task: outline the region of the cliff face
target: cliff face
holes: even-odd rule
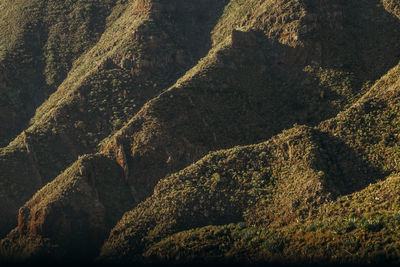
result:
[[[371,0],[355,1],[268,1],[217,0],[183,1],[136,0],[87,2],[77,1],[18,2],[4,1],[0,6],[6,20],[0,20],[0,109],[0,138],[4,147],[0,149],[0,201],[3,215],[0,219],[0,233],[5,237],[0,246],[3,259],[35,260],[45,255],[50,259],[93,260],[98,254],[103,261],[150,262],[175,258],[202,258],[208,246],[223,245],[230,250],[214,250],[209,259],[251,261],[235,257],[236,249],[243,249],[256,260],[270,261],[285,252],[295,261],[302,258],[293,249],[303,234],[297,230],[316,223],[326,224],[323,218],[334,211],[328,204],[355,195],[352,206],[369,186],[398,171],[398,102],[400,46],[399,2]],[[272,232],[260,234],[252,249],[246,245],[245,231],[273,231],[285,241],[271,240]],[[187,238],[193,238],[200,249],[191,249]],[[364,253],[367,241],[354,253]],[[315,255],[326,255],[327,245]],[[302,246],[306,249],[314,244],[307,241]],[[340,221],[341,212],[337,211],[336,221]],[[364,210],[356,216],[368,216]],[[203,239],[206,231],[210,241]]]

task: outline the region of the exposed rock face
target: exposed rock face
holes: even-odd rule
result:
[[[5,78],[5,74],[4,71],[3,66],[0,66],[0,88],[5,88],[6,84]]]
[[[257,40],[255,34],[252,32],[244,32],[237,30],[233,30],[231,36],[232,47],[235,48],[249,48],[249,49],[253,48],[257,46]]]

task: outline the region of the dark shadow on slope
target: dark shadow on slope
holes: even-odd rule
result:
[[[3,66],[0,70],[2,78],[2,84],[0,84],[0,108],[2,112],[0,120],[0,147],[4,146],[24,128],[28,126],[28,121],[33,115],[36,109],[51,92],[55,91],[55,87],[47,85],[43,74],[45,66],[45,63],[42,57],[44,41],[47,37],[47,28],[43,25],[33,28],[28,23],[27,29],[20,41],[16,46],[15,52],[8,52],[0,64]]]
[[[82,157],[68,169],[40,191],[19,210],[18,226],[4,239],[0,243],[0,261],[6,260],[7,255],[11,261],[26,258],[30,263],[44,260],[66,262],[70,261],[79,262],[86,262],[96,256],[109,231],[117,222],[126,210],[133,208],[133,199],[130,191],[124,180],[123,171],[116,162],[102,155],[88,155]],[[31,250],[33,255],[26,251]]]
[[[327,180],[327,189],[331,191],[335,197],[350,194],[361,190],[373,183],[386,177],[389,173],[384,173],[378,168],[371,165],[361,151],[356,151],[339,138],[333,136],[329,133],[321,133],[320,146],[317,160],[315,163],[315,169],[321,170],[326,174]]]
[[[319,207],[325,203],[344,195],[359,191],[387,175],[368,161],[361,151],[356,151],[342,140],[329,133],[322,132],[318,129],[301,126],[285,131],[296,135],[289,134],[290,138],[284,135],[279,140],[275,137],[266,143],[277,149],[278,158],[270,160],[271,168],[279,170],[279,174],[275,174],[277,181],[274,185],[273,194],[268,202],[265,198],[260,200],[254,205],[248,207],[251,212],[247,212],[246,221],[251,225],[259,225],[269,227],[279,227],[296,222],[299,218],[305,219],[318,213]],[[306,129],[300,133],[298,129]]]
[[[355,90],[359,90],[363,83],[367,81],[374,81],[384,75],[388,70],[399,62],[400,56],[399,43],[398,39],[400,34],[399,28],[400,24],[399,19],[384,8],[382,1],[376,0],[347,1],[343,0],[336,0],[332,1],[328,0],[317,1],[307,0],[301,0],[307,11],[306,15],[303,19],[303,24],[308,27],[303,28],[299,38],[306,41],[306,46],[310,46],[314,47],[313,54],[318,63],[322,66],[354,73],[356,77],[360,78],[359,83],[355,84]]]

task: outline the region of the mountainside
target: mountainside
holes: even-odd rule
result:
[[[178,26],[174,27],[172,18],[168,19],[169,13],[166,9],[171,8],[173,13],[174,7],[162,6],[153,7],[150,2],[134,1],[127,5],[118,19],[108,28],[94,47],[74,62],[74,67],[55,93],[50,96],[36,111],[35,115],[31,120],[31,126],[18,135],[9,145],[1,149],[0,172],[1,179],[0,194],[4,200],[0,200],[8,209],[5,217],[0,220],[1,230],[3,234],[13,226],[18,208],[33,195],[35,191],[53,179],[63,170],[81,155],[96,151],[99,142],[126,122],[145,102],[171,83],[194,62],[208,46],[209,37],[202,32],[210,31],[210,27],[207,23],[222,4],[216,3],[215,10],[210,10],[206,2],[202,7],[211,13],[208,17],[206,12],[197,18],[184,10],[176,10],[173,14],[182,21]],[[196,13],[201,11],[200,6],[179,5],[179,9],[196,9]],[[192,25],[198,31],[190,32],[182,28]],[[188,40],[197,42],[196,49]],[[3,222],[4,219],[12,219],[8,222]],[[21,167],[9,168],[14,165]],[[12,191],[7,189],[14,187]]]
[[[17,133],[25,128],[36,109],[60,84],[65,79],[75,60],[93,46],[99,39],[108,24],[112,23],[114,19],[110,13],[116,5],[116,1],[11,1],[5,0],[0,5],[1,12],[0,31],[1,41],[0,46],[1,126],[0,131],[1,145],[6,145]]]
[[[400,260],[398,230],[399,225],[398,179],[400,155],[400,0],[283,0],[218,0],[32,1],[22,0],[15,2],[6,0],[0,3],[0,143],[0,235],[0,262],[79,261],[106,263],[202,263],[217,262],[256,263],[269,262],[292,263],[396,263]]]

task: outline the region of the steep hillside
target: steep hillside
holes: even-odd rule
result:
[[[238,149],[243,153],[236,157],[244,160],[244,164],[228,164],[233,157],[228,153],[219,158],[212,154],[207,157],[217,158],[216,162],[205,164],[212,172],[201,168],[203,160],[196,164],[196,174],[189,172],[190,168],[160,182],[155,189],[155,194],[131,212],[126,214],[113,230],[102,251],[102,257],[107,260],[157,260],[180,259],[184,261],[204,259],[206,251],[212,250],[209,260],[259,261],[278,259],[285,262],[308,262],[321,263],[327,261],[365,263],[376,261],[398,262],[399,255],[395,249],[397,238],[392,229],[398,227],[397,213],[398,203],[396,176],[384,178],[385,173],[398,172],[398,102],[400,83],[398,65],[376,83],[368,93],[351,107],[334,118],[323,123],[312,131],[319,136],[319,142],[307,142],[311,131],[298,131],[296,127],[271,139],[264,146],[275,144],[282,158],[259,163],[264,157],[270,157],[271,153],[266,150],[261,153],[253,146],[251,150],[256,156],[246,159],[246,148]],[[236,177],[244,184],[249,177],[265,179],[256,180],[245,190],[246,194],[229,191],[234,175],[220,168],[231,168],[238,167],[245,175],[240,172]],[[222,195],[221,188],[230,192],[219,202],[213,198],[213,192],[210,187],[197,197],[190,189],[193,181],[197,182],[193,187],[198,190],[207,184],[214,185],[224,181],[218,193]],[[245,220],[244,226],[227,225],[222,227],[200,228],[168,237],[172,234],[202,226],[235,223]],[[201,203],[203,199],[211,199],[204,209],[197,211],[195,203]],[[245,204],[249,195],[258,191],[259,197]],[[276,172],[264,173],[250,164],[258,164],[262,168]],[[380,179],[386,179],[361,191],[355,192]],[[230,207],[237,213],[233,216],[236,220],[229,219]],[[284,134],[297,131],[297,135],[287,138]],[[202,220],[204,214],[212,214],[208,220]],[[238,196],[238,203],[232,203],[233,196]],[[203,181],[203,174],[210,175]],[[245,257],[236,256],[240,252]]]
[[[300,218],[306,218],[316,212],[319,205],[338,196],[363,188],[379,175],[378,170],[371,168],[344,144],[330,136],[304,126],[298,126],[259,145],[235,148],[230,150],[211,153],[197,163],[159,182],[154,190],[154,194],[131,212],[126,214],[114,229],[102,252],[106,258],[138,258],[148,245],[176,232],[207,225],[218,225],[238,222],[246,220],[250,225],[264,225],[270,227],[276,227],[286,225]]]
[[[176,257],[186,260],[204,257],[202,250],[197,247],[195,251],[187,250],[187,242],[204,243],[205,250],[209,251],[208,245],[221,244],[232,250],[225,259],[219,250],[212,250],[213,255],[222,260],[250,260],[246,258],[235,258],[235,251],[240,248],[246,251],[245,256],[258,255],[253,260],[269,260],[266,250],[273,254],[282,253],[283,242],[293,256],[285,261],[304,259],[295,250],[296,242],[283,241],[274,248],[276,239],[269,240],[278,231],[283,231],[288,241],[297,229],[307,229],[313,225],[310,219],[317,220],[316,225],[322,224],[316,219],[338,214],[334,226],[349,212],[337,207],[335,203],[341,203],[348,197],[340,197],[357,191],[378,180],[383,178],[389,167],[373,167],[374,161],[367,158],[375,158],[379,150],[371,151],[351,148],[352,140],[338,134],[337,130],[330,132],[304,126],[298,126],[272,138],[265,143],[212,153],[193,165],[159,182],[154,191],[153,195],[131,212],[127,213],[114,229],[102,251],[102,258],[109,261],[144,260],[166,260]],[[372,99],[376,101],[386,99],[396,102],[395,94],[385,87],[399,84],[397,66],[373,86],[369,93],[353,106],[362,107]],[[361,210],[356,212],[360,218],[360,229],[369,229],[368,223],[375,224],[370,217],[371,208],[367,201]],[[362,109],[357,113],[352,113],[353,107],[330,121],[342,119],[349,123],[358,117],[369,118],[369,111]],[[385,205],[392,203],[390,199],[395,198],[396,184],[388,182],[387,197],[377,196],[377,200],[382,199]],[[172,234],[202,226],[236,223],[246,221],[239,226],[228,226],[206,229],[193,230],[169,237]],[[27,236],[16,231],[9,235],[9,239],[24,240]],[[359,129],[365,128],[359,123],[357,128],[353,129],[355,138],[362,138]],[[20,225],[34,223],[32,219],[20,216]],[[224,236],[233,234],[238,243],[229,243]],[[382,122],[386,125],[384,133],[376,133],[380,136],[393,130],[387,122]],[[364,147],[375,146],[375,141],[369,142],[364,141]],[[367,239],[361,247],[369,246],[374,239]],[[255,237],[254,248],[248,246],[248,242]],[[381,212],[384,207],[379,206],[374,209]],[[62,207],[69,206],[68,202],[60,203]],[[362,192],[353,195],[370,196]],[[320,258],[310,259],[305,257],[304,260],[321,260]],[[32,231],[27,233],[28,237],[36,233]],[[320,250],[321,255],[326,255],[325,250]],[[397,170],[395,164],[390,171]],[[379,184],[371,188],[382,188]],[[246,225],[257,227],[248,229]],[[215,233],[217,240],[211,238]],[[304,249],[310,244],[305,242]],[[392,155],[396,161],[398,156]],[[357,208],[353,205],[352,212]],[[390,149],[388,143],[385,148]],[[306,223],[302,225],[295,222]]]
[[[399,226],[399,203],[398,199],[399,181],[398,175],[393,175],[378,183],[370,186],[363,190],[340,198],[328,204],[322,205],[320,209],[320,216],[315,219],[285,227],[271,229],[257,226],[249,226],[244,222],[215,226],[207,226],[180,232],[169,236],[151,245],[143,255],[146,263],[163,263],[172,261],[178,263],[207,263],[211,262],[226,263],[238,262],[247,264],[252,263],[273,262],[277,263],[332,264],[398,264],[400,255],[398,249],[399,239],[397,233]]]
[[[370,81],[365,78],[373,76],[368,73],[376,73],[376,69],[369,69],[370,64],[364,64],[366,59],[376,61],[373,68],[379,65],[383,74],[399,60],[393,62],[393,52],[384,56],[390,58],[379,63],[367,44],[380,43],[384,38],[376,38],[375,33],[384,28],[394,33],[386,40],[392,44],[389,48],[385,42],[380,44],[388,50],[399,45],[390,38],[399,34],[398,20],[380,7],[375,6],[371,1],[365,6],[339,2],[332,6],[322,6],[325,8],[338,9],[345,13],[340,16],[327,17],[322,15],[314,19],[319,23],[317,28],[312,22],[309,26],[308,14],[316,10],[296,1],[284,1],[274,4],[266,1],[259,5],[252,5],[236,1],[231,1],[213,32],[213,41],[218,44],[192,69],[167,91],[151,101],[104,146],[106,151],[117,155],[123,152],[126,162],[122,162],[133,188],[139,187],[143,192],[142,200],[151,193],[155,183],[167,173],[176,171],[199,159],[209,151],[233,146],[260,142],[297,123],[314,125],[323,120],[334,116],[368,90]],[[359,53],[351,56],[351,64],[339,67],[332,60],[348,60],[348,55],[339,53],[331,58],[324,54],[339,49]],[[223,38],[225,31],[220,23],[233,24],[235,20],[241,21],[242,31],[234,30],[223,41],[217,42],[217,37]],[[362,18],[365,12],[375,12],[382,17],[376,20],[361,23],[358,18],[354,19],[356,13]],[[325,35],[326,31],[343,38],[340,44],[333,42]],[[283,19],[268,32],[260,26],[268,27],[274,19]],[[345,28],[343,22],[347,19],[356,24],[357,28]],[[323,53],[315,54],[317,42],[324,45]],[[247,14],[258,14],[257,18],[244,20]],[[301,34],[304,29],[314,30],[313,34]],[[267,18],[271,20],[261,24],[254,23]],[[156,168],[146,168],[150,164],[156,164]],[[372,38],[367,43],[363,38]],[[243,17],[237,17],[237,12],[241,13]],[[363,66],[363,71],[358,69]]]
[[[159,4],[146,1],[134,1],[127,4],[119,18],[108,27],[96,45],[74,62],[72,69],[54,94],[38,109],[30,127],[24,131],[12,142],[0,152],[0,193],[3,203],[7,203],[6,215],[0,221],[0,231],[3,235],[14,226],[18,208],[36,192],[39,188],[55,178],[58,174],[75,161],[79,155],[96,151],[99,142],[121,126],[149,99],[171,84],[206,52],[210,42],[208,33],[212,26],[212,21],[218,18],[218,13],[224,3],[220,1],[207,1],[196,4],[182,4],[179,0],[174,4]],[[115,12],[120,12],[121,7],[117,6]],[[189,32],[187,27],[197,29]],[[16,189],[12,191],[7,190],[11,187]],[[21,167],[8,168],[17,165]]]
[[[103,242],[111,227],[116,223],[127,209],[132,208],[134,203],[131,193],[124,180],[123,170],[113,161],[102,155],[83,156],[51,183],[45,186],[29,201],[19,210],[19,224],[13,235],[23,235],[27,233],[35,234],[24,239],[7,241],[2,244],[3,253],[8,254],[20,248],[27,254],[19,254],[20,259],[34,255],[33,259],[39,260],[43,257],[52,257],[62,259],[76,259],[83,260],[97,255],[99,247]],[[58,246],[67,249],[59,252]]]
[[[93,46],[99,39],[107,24],[113,20],[112,16],[106,21],[115,6],[123,6],[121,2],[107,0],[91,1],[59,1],[55,0],[49,1],[13,1],[5,0],[0,3],[0,121],[0,146],[6,145],[14,136],[27,127],[29,119],[33,116],[35,110],[59,85],[65,78],[74,60]]]
[[[30,125],[6,147],[0,149],[0,204],[4,206],[0,220],[0,234],[4,235],[16,226],[0,244],[1,259],[35,260],[44,257],[54,260],[93,260],[97,255],[101,261],[136,263],[205,260],[257,262],[261,261],[306,262],[338,262],[398,261],[398,254],[381,252],[396,245],[397,239],[383,241],[383,234],[394,235],[389,228],[398,226],[393,213],[397,206],[358,204],[365,201],[368,194],[383,195],[382,187],[388,187],[387,199],[395,201],[396,186],[394,173],[399,172],[398,123],[400,76],[400,4],[397,0],[329,1],[288,0],[282,1],[230,0],[175,1],[137,0],[116,3],[105,20],[103,33],[93,45],[79,53],[64,70],[65,78],[54,93],[37,109]],[[341,221],[350,210],[356,217],[351,230],[341,231]],[[334,242],[334,238],[349,239],[353,233],[359,245],[349,250],[346,244]],[[343,250],[352,257],[341,257]],[[383,214],[377,217],[370,210]]]

